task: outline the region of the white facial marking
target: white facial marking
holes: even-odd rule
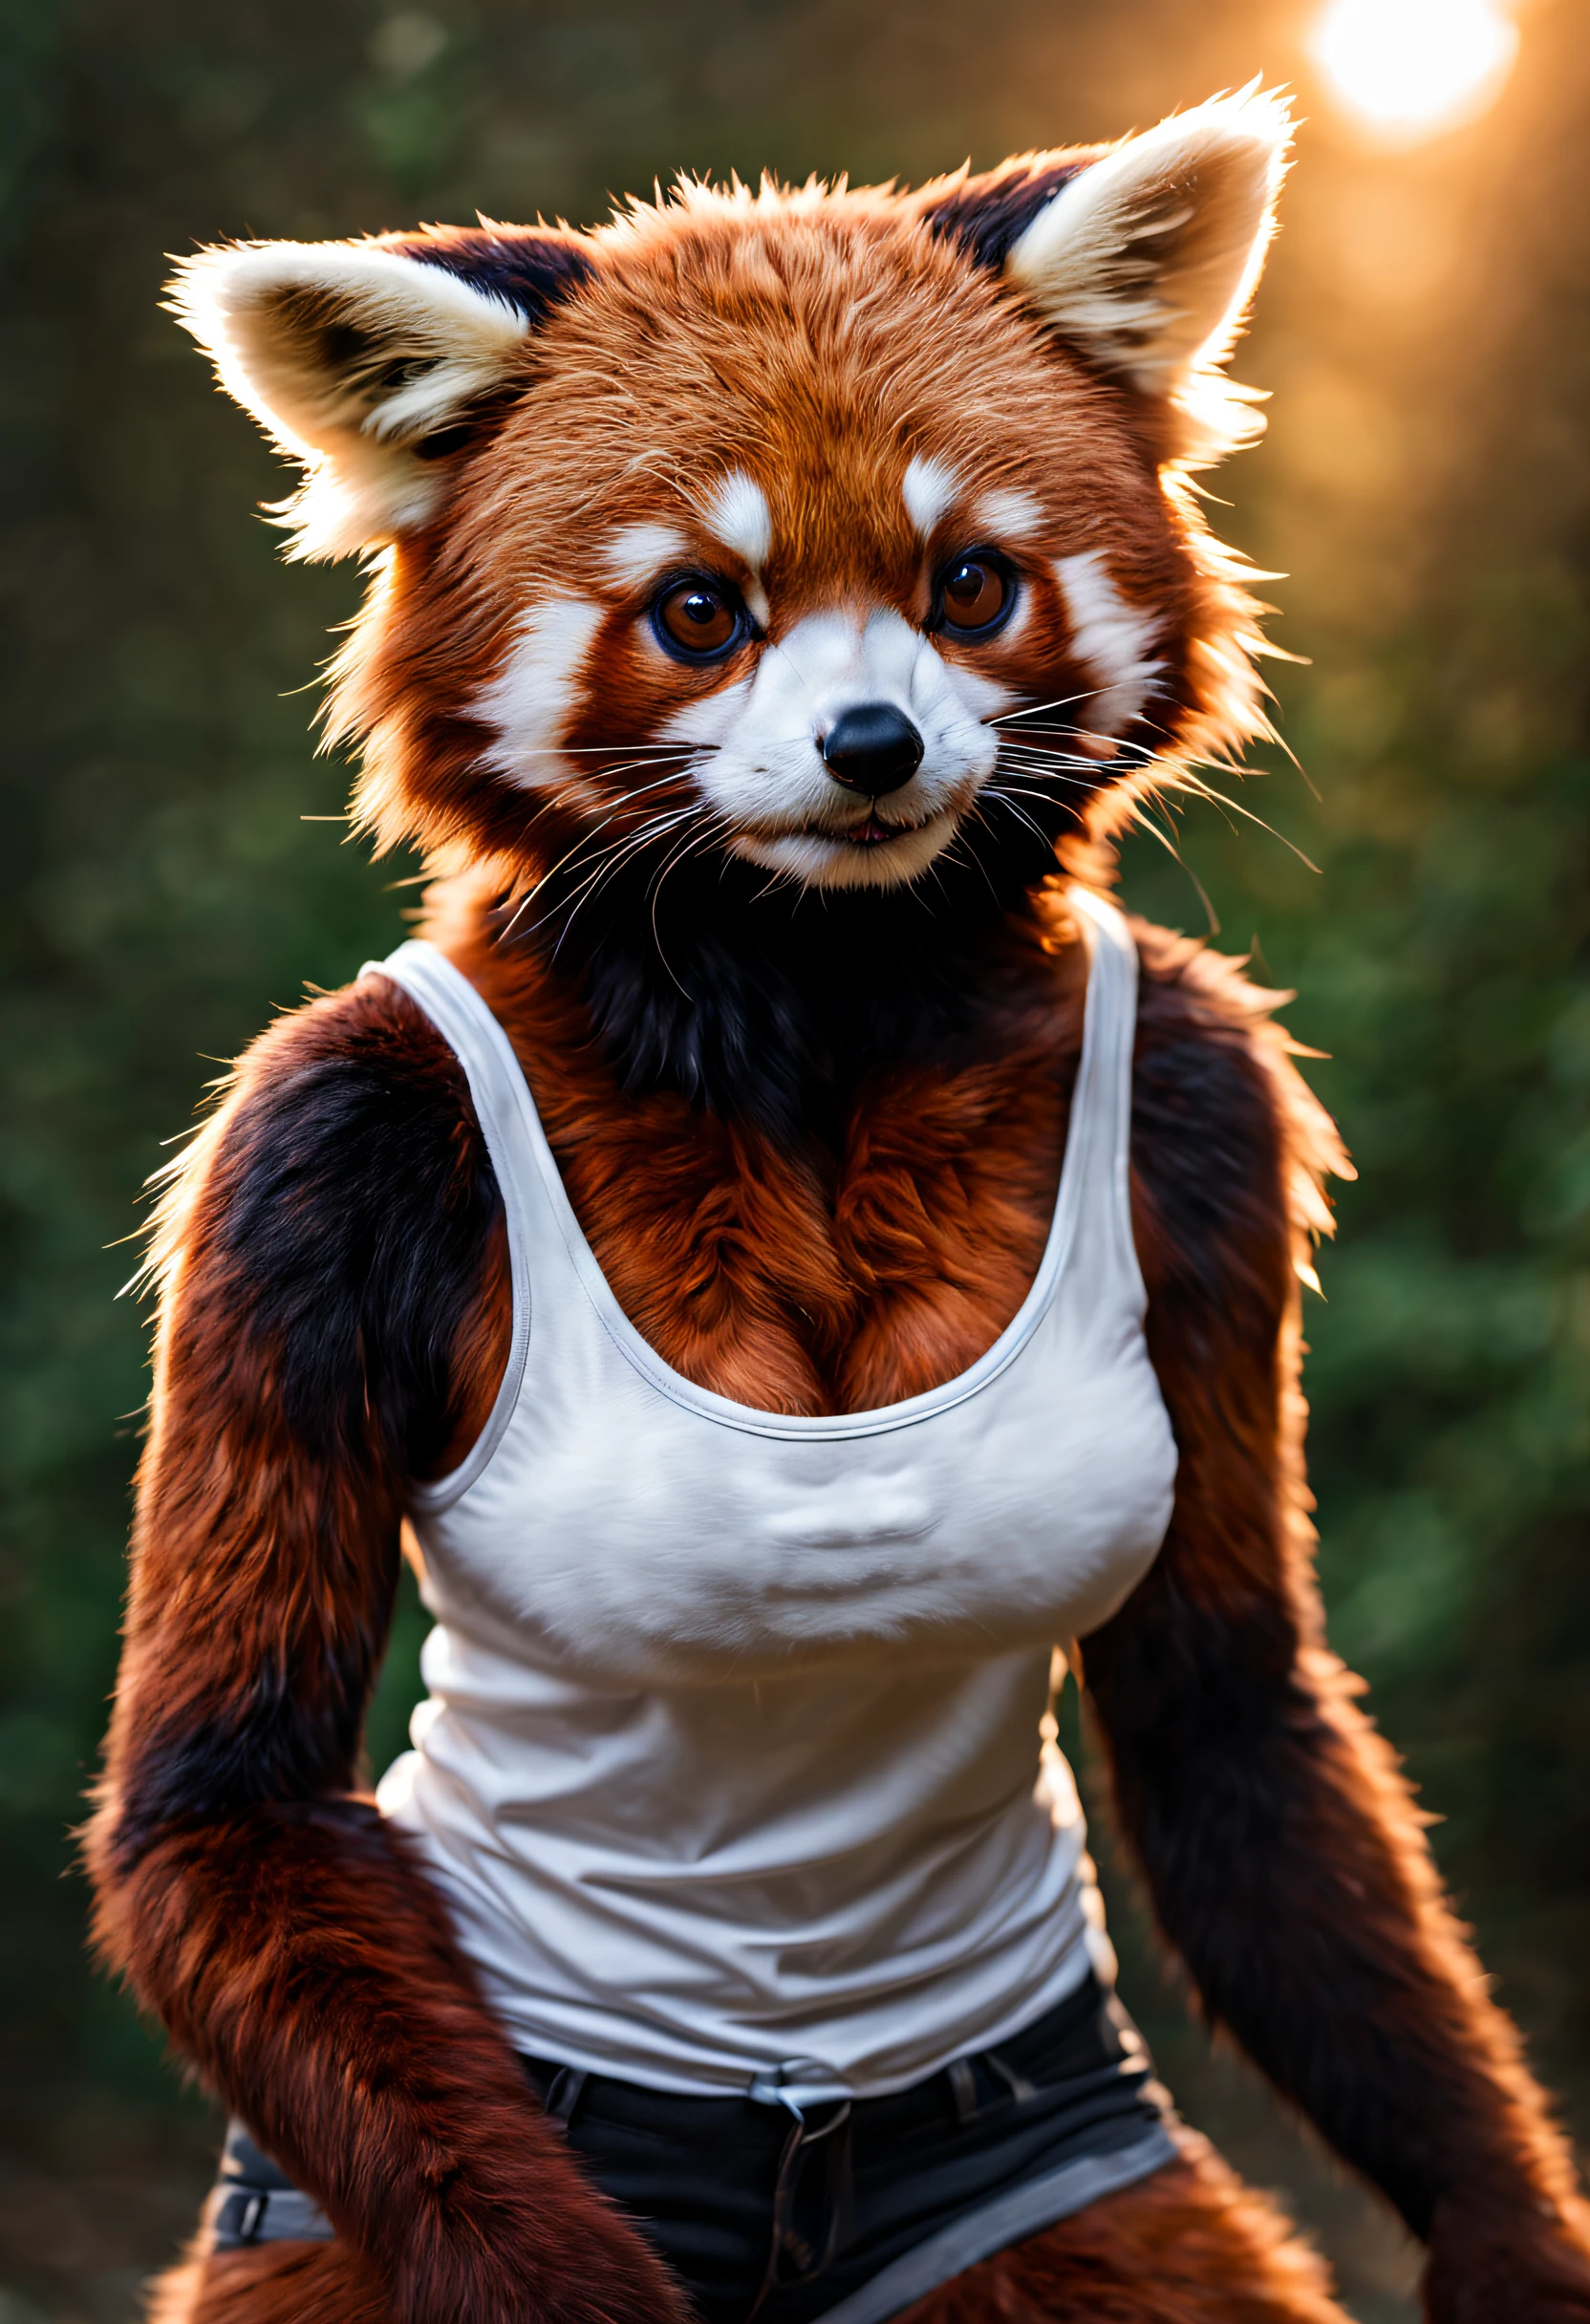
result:
[[[772,549],[772,521],[767,500],[761,486],[744,471],[732,471],[714,486],[701,509],[702,521],[721,544],[742,559],[754,574],[759,575]]]
[[[1026,538],[1042,528],[1044,512],[1042,503],[1033,495],[1018,488],[992,488],[978,494],[974,504],[974,516],[977,527],[991,540]]]
[[[901,489],[907,512],[919,538],[927,540],[962,490],[959,479],[951,463],[919,454],[912,459],[903,477]]]
[[[1161,627],[1155,616],[1132,609],[1118,592],[1101,551],[1090,551],[1056,560],[1055,570],[1068,615],[1073,650],[1098,682],[1098,692],[1077,706],[1079,727],[1115,742],[1142,710],[1165,663],[1149,656]]]
[[[664,721],[657,733],[661,741],[713,747],[724,742],[747,702],[755,681],[750,675],[731,682],[697,701],[688,703]]]
[[[600,562],[616,586],[627,591],[641,591],[671,568],[689,562],[690,545],[684,534],[674,527],[655,522],[638,522],[621,527],[600,550]]]
[[[602,810],[602,793],[582,778],[559,746],[575,701],[585,661],[603,617],[603,609],[586,599],[564,594],[546,599],[526,612],[502,671],[476,696],[472,712],[494,729],[499,739],[485,756],[488,764],[526,789],[557,787],[570,793],[586,810]]]
[[[817,886],[890,886],[914,879],[947,845],[995,764],[999,741],[984,720],[1011,699],[1002,688],[950,666],[923,635],[896,612],[880,610],[865,616],[833,610],[808,615],[762,654],[755,675],[677,714],[665,731],[670,739],[717,744],[696,775],[700,795],[724,822],[734,853]],[[923,761],[909,784],[874,801],[843,788],[827,774],[819,744],[847,709],[869,703],[889,703],[909,717],[923,739]],[[894,836],[867,843],[856,836],[874,823]]]

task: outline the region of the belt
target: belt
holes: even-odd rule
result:
[[[1177,2155],[1173,2116],[1141,2037],[1118,2000],[1090,1975],[1077,1992],[994,2051],[968,2054],[902,2094],[812,2104],[771,2085],[766,2098],[677,2097],[538,2057],[523,2061],[532,2086],[598,2184],[654,2244],[683,2283],[705,2324],[881,2324],[967,2267],[1160,2168]],[[214,2249],[332,2236],[325,2215],[234,2122],[207,2216]]]

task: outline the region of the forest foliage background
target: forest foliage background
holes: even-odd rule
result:
[[[0,2026],[11,2101],[0,2122],[0,2324],[130,2316],[139,2280],[190,2227],[214,2129],[122,1999],[88,1970],[70,1843],[114,1668],[127,1494],[146,1381],[140,1315],[123,1300],[139,1191],[222,1062],[310,981],[334,986],[398,936],[406,872],[338,843],[347,769],[312,756],[311,675],[358,592],[349,570],[285,570],[253,510],[283,478],[157,305],[164,253],[232,234],[322,235],[486,214],[587,219],[677,168],[914,177],[1029,146],[1114,134],[1260,72],[1298,84],[1306,121],[1258,321],[1237,369],[1275,395],[1267,442],[1213,481],[1219,522],[1278,582],[1277,692],[1290,752],[1260,754],[1230,810],[1190,807],[1169,850],[1140,837],[1126,851],[1127,899],[1180,927],[1206,927],[1299,997],[1288,1017],[1358,1161],[1310,1317],[1313,1454],[1331,1627],[1437,1815],[1436,1846],[1545,2074],[1590,2122],[1590,1049],[1585,712],[1590,45],[1573,0],[1526,7],[1519,67],[1491,116],[1415,151],[1371,150],[1331,111],[1305,55],[1313,0],[1007,0],[998,12],[949,0],[429,0],[422,10],[313,0],[0,0],[0,409],[6,616],[0,1164],[3,1237]],[[1300,2143],[1236,2066],[1211,2060],[1152,1963],[1117,1870],[1129,1988],[1191,2111],[1317,2225],[1363,2317],[1403,2317],[1413,2263],[1379,2214]],[[414,1603],[407,1603],[371,1732],[376,1765],[397,1748],[414,1686]]]

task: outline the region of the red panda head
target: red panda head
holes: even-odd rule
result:
[[[204,251],[181,266],[174,303],[228,386],[308,472],[286,515],[303,557],[375,553],[372,594],[338,669],[333,721],[365,748],[358,811],[385,842],[415,837],[439,859],[491,855],[532,871],[569,855],[733,858],[804,888],[889,889],[1003,845],[1041,877],[1064,831],[1105,827],[1119,801],[1189,753],[1233,746],[1259,729],[1252,607],[1194,512],[1187,473],[1257,432],[1250,398],[1221,375],[1263,257],[1288,136],[1283,105],[1245,91],[1111,148],[1033,156],[911,191],[687,185],[592,232],[487,226],[325,245],[252,244]]]

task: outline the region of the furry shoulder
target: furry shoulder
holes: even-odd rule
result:
[[[205,1272],[205,1333],[231,1333],[239,1357],[269,1371],[283,1419],[305,1450],[363,1462],[370,1450],[405,1475],[436,1469],[468,1391],[459,1366],[501,1218],[500,1195],[461,1065],[429,1019],[400,987],[374,975],[278,1020],[239,1060],[214,1114],[171,1171],[155,1227],[149,1273],[167,1293],[161,1364],[193,1361],[195,1323],[179,1292],[195,1266]]]

